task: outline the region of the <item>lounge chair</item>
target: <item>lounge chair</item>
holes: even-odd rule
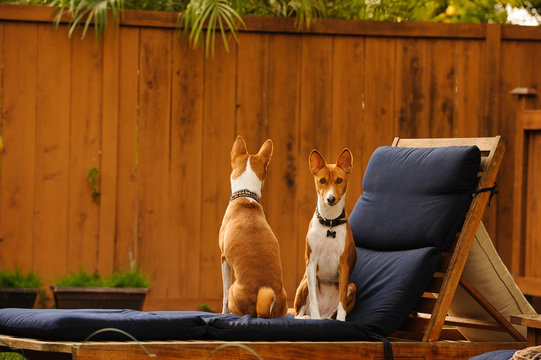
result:
[[[9,346],[25,349],[25,355],[46,355],[50,358],[107,359],[139,359],[147,356],[140,345],[161,359],[204,358],[219,348],[212,358],[236,358],[255,352],[264,359],[302,358],[311,359],[375,359],[390,355],[387,340],[381,337],[391,337],[392,351],[395,358],[466,359],[492,350],[525,348],[526,344],[521,331],[509,324],[507,318],[462,277],[470,249],[478,231],[483,213],[493,194],[496,176],[504,151],[501,137],[490,138],[452,139],[395,139],[393,146],[378,149],[370,161],[363,184],[365,191],[350,217],[359,256],[354,274],[358,289],[356,306],[345,323],[329,320],[265,319],[183,312],[129,313],[110,312],[114,320],[103,320],[99,311],[84,310],[68,312],[67,317],[57,318],[54,310],[0,310],[0,339]],[[449,317],[459,283],[491,314],[495,321]],[[394,175],[401,181],[386,184],[399,189],[408,176],[417,176],[409,181],[408,196],[421,190],[434,198],[418,198],[401,201],[380,191],[378,186]],[[464,341],[471,327],[491,332],[500,331],[510,338],[498,342]],[[102,332],[85,343],[82,337],[101,327],[122,327],[126,321],[136,325],[125,330],[143,342],[123,341],[125,335],[112,332]],[[415,217],[415,210],[430,208],[435,198],[438,204],[427,214],[429,221]],[[439,202],[446,194],[448,185],[453,188],[450,203]],[[189,328],[200,332],[191,338],[185,332]],[[446,322],[461,327],[452,329],[442,328]],[[162,315],[166,320],[161,324],[151,322]],[[387,204],[374,210],[373,205],[379,201]],[[28,322],[21,324],[11,320],[21,317]],[[410,217],[405,228],[403,220]],[[381,279],[371,274],[383,274]],[[454,311],[461,313],[459,305]]]

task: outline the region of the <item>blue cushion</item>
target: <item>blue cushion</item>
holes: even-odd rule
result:
[[[291,316],[284,318],[264,319],[247,316],[241,317],[231,314],[221,314],[185,311],[167,311],[143,312],[134,310],[58,309],[23,309],[8,308],[0,310],[0,334],[58,341],[81,341],[97,330],[104,328],[116,328],[127,332],[139,340],[206,340],[301,341],[345,341],[382,340],[378,336],[359,324],[351,322],[340,322],[333,320],[325,320],[295,319]],[[109,340],[120,341],[128,341],[127,336],[113,332],[104,332],[91,339],[99,341]]]
[[[401,251],[379,251],[357,248],[357,259],[355,267],[349,279],[354,282],[357,288],[355,305],[353,309],[348,315],[347,320],[357,322],[384,336],[388,336],[400,327],[414,308],[418,300],[427,286],[440,261],[440,251],[433,247]]]
[[[516,350],[497,350],[499,351],[494,351],[486,353],[470,358],[470,360],[510,360],[516,352]]]
[[[363,192],[349,218],[356,245],[364,248],[376,250],[400,250],[434,246],[443,249],[448,248],[463,223],[478,181],[477,174],[480,164],[480,150],[475,146],[451,146],[453,147],[423,148],[381,147],[376,149],[368,163],[363,182]]]

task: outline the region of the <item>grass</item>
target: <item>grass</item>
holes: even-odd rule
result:
[[[21,355],[16,353],[10,353],[6,352],[4,353],[0,353],[0,360],[19,360],[24,359],[26,358]]]

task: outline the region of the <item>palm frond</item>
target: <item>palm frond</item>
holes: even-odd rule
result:
[[[226,34],[228,30],[236,41],[238,41],[238,32],[237,23],[244,26],[244,22],[239,14],[230,4],[228,0],[191,0],[187,6],[185,12],[178,20],[183,22],[183,29],[185,34],[189,34],[189,40],[194,48],[202,44],[204,38],[206,55],[210,54],[214,55],[215,33],[219,28],[226,51],[229,51],[228,40]],[[203,38],[203,32],[206,27],[206,33]]]

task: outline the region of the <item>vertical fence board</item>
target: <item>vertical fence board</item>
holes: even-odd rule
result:
[[[237,78],[236,131],[238,135],[243,135],[250,153],[256,153],[261,145],[268,137],[268,126],[270,120],[267,113],[268,67],[269,58],[268,49],[268,35],[254,34],[241,34],[239,39],[237,67],[238,71]]]
[[[451,137],[456,136],[455,124],[456,96],[456,42],[449,40],[436,40],[430,43],[429,58],[429,99],[430,137]]]
[[[121,86],[119,80],[120,62],[119,64],[120,36],[118,27],[109,30],[104,39],[102,54],[103,59],[101,91],[102,122],[101,131],[100,166],[101,173],[100,180],[100,193],[98,251],[97,268],[100,273],[109,274],[114,270],[115,244],[115,233],[117,205],[118,144],[119,134],[119,90]]]
[[[49,24],[39,24],[38,29],[38,64],[36,126],[36,141],[34,197],[34,268],[43,275],[44,281],[50,281],[59,274],[67,270],[68,212],[69,157],[70,105],[71,98],[70,87],[70,67],[71,45],[63,27],[53,32]]]
[[[478,102],[482,95],[480,86],[482,73],[481,60],[482,47],[479,41],[460,41],[458,55],[458,72],[457,76],[458,82],[458,89],[457,116],[456,123],[457,130],[456,132],[458,137],[471,137],[480,136],[483,130],[480,124],[483,118],[483,109],[479,106]]]
[[[99,157],[101,134],[101,112],[92,110],[101,108],[101,59],[101,49],[95,45],[94,35],[91,31],[84,40],[80,40],[80,34],[76,33],[72,41],[71,62],[71,87],[70,142],[69,192],[68,235],[68,269],[73,270],[86,269],[92,272],[97,270],[98,232],[98,206],[91,197],[92,189],[87,179],[87,174],[91,168],[100,169]]]
[[[398,127],[397,136],[408,138],[422,138],[429,137],[430,132],[429,127],[430,122],[428,104],[430,100],[427,95],[428,89],[427,52],[427,39],[398,39],[396,50],[396,112],[395,116],[398,123]]]
[[[395,76],[394,72],[395,40],[383,38],[367,38],[365,52],[365,73],[364,98],[365,103],[364,118],[365,120],[363,129],[365,134],[363,154],[363,163],[367,164],[371,155],[376,148],[383,145],[391,145],[395,132],[395,123],[393,119],[394,109],[394,88]],[[381,69],[387,69],[382,72]]]
[[[193,51],[185,39],[174,39],[173,48],[173,64],[171,160],[171,264],[169,285],[170,289],[169,298],[185,298],[192,299],[197,297],[199,292],[200,280],[199,268],[200,264],[200,242],[198,236],[201,226],[202,216],[201,212],[202,180],[202,173],[200,169],[202,158],[202,138],[203,114],[202,99],[203,95],[204,55],[202,51]]]
[[[167,297],[168,287],[168,275],[170,264],[169,252],[170,236],[170,216],[169,187],[171,91],[171,46],[172,33],[162,29],[142,29],[141,34],[140,79],[139,138],[138,149],[139,153],[138,194],[139,206],[138,213],[140,257],[142,267],[151,273],[152,291],[155,300],[161,300]]]
[[[514,178],[513,168],[515,155],[514,142],[514,138],[516,130],[516,114],[518,109],[509,92],[514,88],[520,86],[525,86],[526,83],[520,83],[520,60],[522,56],[521,50],[522,44],[518,42],[502,42],[501,47],[502,54],[508,55],[501,58],[500,72],[498,76],[500,85],[500,98],[511,100],[506,102],[500,102],[498,110],[499,116],[498,133],[504,134],[506,140],[506,151],[502,161],[501,168],[497,180],[500,194],[494,197],[495,203],[493,207],[497,208],[498,212],[495,227],[495,231],[489,232],[495,242],[497,249],[504,263],[511,265],[512,253],[512,237],[514,224],[512,222],[513,200],[513,196],[506,196],[506,189],[513,189]],[[490,85],[483,81],[484,97],[489,91],[485,89]],[[491,55],[485,47],[485,56]],[[488,131],[485,128],[483,132]]]
[[[205,63],[204,104],[202,158],[202,190],[201,207],[202,214],[201,233],[200,276],[201,282],[199,295],[201,299],[221,299],[222,289],[220,258],[218,243],[218,234],[221,223],[231,192],[229,177],[231,172],[230,159],[230,150],[234,139],[236,99],[235,95],[237,51],[236,44],[231,44],[227,53],[222,43],[217,40],[214,57],[207,57]]]
[[[0,262],[5,267],[18,268],[25,271],[31,269],[33,259],[32,254],[35,153],[35,136],[37,73],[37,25],[33,24],[9,24],[2,25],[4,32],[0,34],[0,39],[3,39],[3,60],[3,101],[3,105],[0,128],[5,150],[0,151],[0,239]]]
[[[331,148],[328,161],[334,162],[342,150],[346,147],[351,151],[353,158],[353,168],[348,180],[346,204],[346,210],[349,214],[362,192],[362,176],[365,166],[362,155],[364,138],[363,128],[364,124],[362,101],[363,92],[364,48],[365,44],[363,38],[334,37],[334,51],[332,93]]]
[[[333,163],[331,151],[331,128],[330,121],[332,114],[332,102],[333,38],[329,36],[310,36],[302,37],[302,43],[300,95],[300,123],[297,189],[297,209],[299,229],[299,248],[304,249],[305,245],[305,236],[308,224],[314,212],[317,201],[313,177],[308,164],[308,158],[311,151],[316,148],[329,163]],[[299,261],[297,272],[303,274],[305,263]]]
[[[139,38],[140,30],[136,28],[120,28],[118,36],[123,40],[119,42],[119,55],[121,66],[119,66],[119,82],[122,86],[122,91],[119,91],[118,106],[118,156],[117,201],[116,226],[114,256],[114,269],[122,269],[136,265],[140,266],[138,253],[138,206],[137,202],[138,190],[137,180],[138,176],[137,165],[138,148],[137,144],[138,134],[138,100]]]
[[[526,217],[525,236],[525,243],[526,247],[525,252],[525,277],[541,277],[541,266],[539,266],[539,260],[541,257],[541,222],[538,220],[541,219],[541,185],[541,130],[530,136],[528,153],[527,176],[527,185],[525,201],[526,201],[525,213]]]
[[[300,36],[279,35],[270,37],[269,43],[268,94],[267,108],[269,120],[269,136],[274,142],[274,152],[269,168],[268,176],[264,190],[264,205],[267,219],[280,244],[281,259],[284,276],[284,287],[288,296],[288,305],[293,306],[295,291],[302,274],[297,271],[298,261],[303,262],[304,247],[298,247],[299,239],[304,239],[308,219],[297,220],[297,187],[298,129],[299,120],[298,111],[299,90],[297,85],[300,80],[300,75],[298,71],[300,63]]]

